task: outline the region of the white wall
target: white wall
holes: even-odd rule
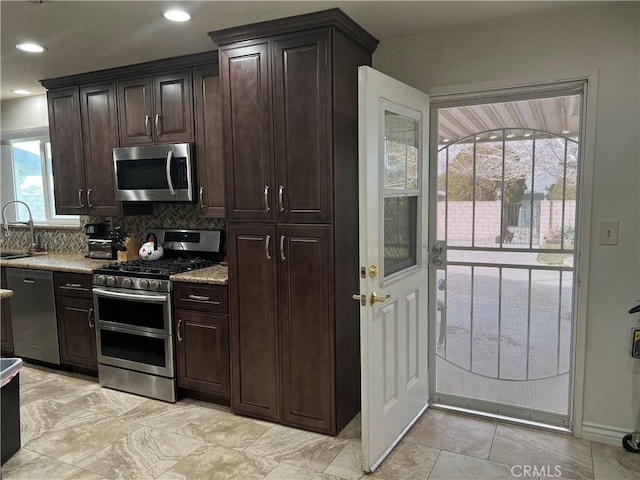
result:
[[[640,409],[640,361],[634,361],[629,354],[629,331],[635,320],[626,312],[640,297],[640,217],[640,153],[639,66],[640,62],[639,5],[636,1],[571,7],[558,12],[445,29],[422,35],[384,41],[374,56],[375,68],[426,92],[446,90],[449,86],[530,78],[567,78],[598,68],[598,81],[594,176],[592,203],[589,287],[586,321],[586,346],[583,425],[585,438],[615,440],[621,433],[635,430],[637,413]],[[598,222],[608,220],[620,220],[619,246],[598,246]]]
[[[45,95],[40,95],[28,97],[5,100],[0,103],[0,108],[1,120],[0,127],[3,131],[12,130],[18,130],[28,128],[48,126],[48,122],[47,103]]]

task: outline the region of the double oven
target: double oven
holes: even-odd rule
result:
[[[93,294],[96,319],[97,351],[100,383],[107,386],[172,402],[176,402],[175,372],[171,296],[169,288],[165,287],[164,292],[124,288],[120,286],[103,286],[98,278],[94,278]],[[163,281],[164,286],[170,282]]]
[[[109,264],[95,270],[93,278],[93,293],[96,324],[98,371],[99,381],[104,386],[161,400],[172,402],[177,401],[176,372],[174,349],[174,330],[171,299],[172,283],[169,277],[175,274],[207,267],[218,263],[222,254],[222,231],[172,230],[157,230],[152,233],[163,243],[165,258],[151,261],[141,260]]]

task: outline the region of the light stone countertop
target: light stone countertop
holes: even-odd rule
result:
[[[38,253],[28,257],[12,259],[0,259],[0,266],[7,268],[20,268],[55,271],[81,273],[92,274],[94,269],[98,268],[106,264],[116,262],[116,260],[94,259],[85,258],[84,253],[71,254],[51,252],[53,253]],[[173,281],[180,282],[209,284],[222,285],[227,285],[228,281],[228,267],[225,265],[216,265],[214,266],[173,275],[169,278]]]
[[[0,289],[0,299],[2,299],[10,297],[13,295],[13,291],[8,289]]]
[[[116,260],[94,259],[85,258],[84,253],[68,254],[70,253],[38,253],[34,255],[22,258],[10,259],[0,259],[0,266],[7,268],[21,268],[43,270],[80,273],[92,274],[94,269],[109,263],[114,263]]]
[[[228,267],[225,265],[213,265],[215,266],[190,271],[172,275],[170,276],[170,280],[175,282],[198,283],[205,284],[224,285],[228,285]]]

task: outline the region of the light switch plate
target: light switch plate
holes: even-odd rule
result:
[[[600,221],[599,238],[599,245],[618,245],[618,239],[619,221]]]

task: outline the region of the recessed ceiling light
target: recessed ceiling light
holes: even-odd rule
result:
[[[32,92],[27,90],[21,89],[14,89],[10,91],[12,92],[12,93],[20,95],[27,95],[32,93]]]
[[[443,138],[442,141],[443,143],[447,143],[451,141],[451,140],[447,138]]]
[[[532,135],[532,133],[530,132],[528,132],[524,134],[524,137],[531,137]]]
[[[191,16],[186,12],[179,10],[171,10],[164,12],[164,18],[171,21],[178,22],[185,22],[190,20]]]
[[[562,134],[564,134],[566,135],[570,133],[570,130],[564,130],[563,129]]]
[[[489,138],[492,140],[497,139],[498,137],[498,136],[494,134],[495,135],[491,135]]]
[[[32,42],[23,42],[25,43],[20,43],[16,45],[16,48],[23,51],[31,53],[41,53],[45,51],[46,47],[40,45]]]
[[[511,133],[509,134],[507,134],[506,138],[514,138],[515,136],[515,134]]]

